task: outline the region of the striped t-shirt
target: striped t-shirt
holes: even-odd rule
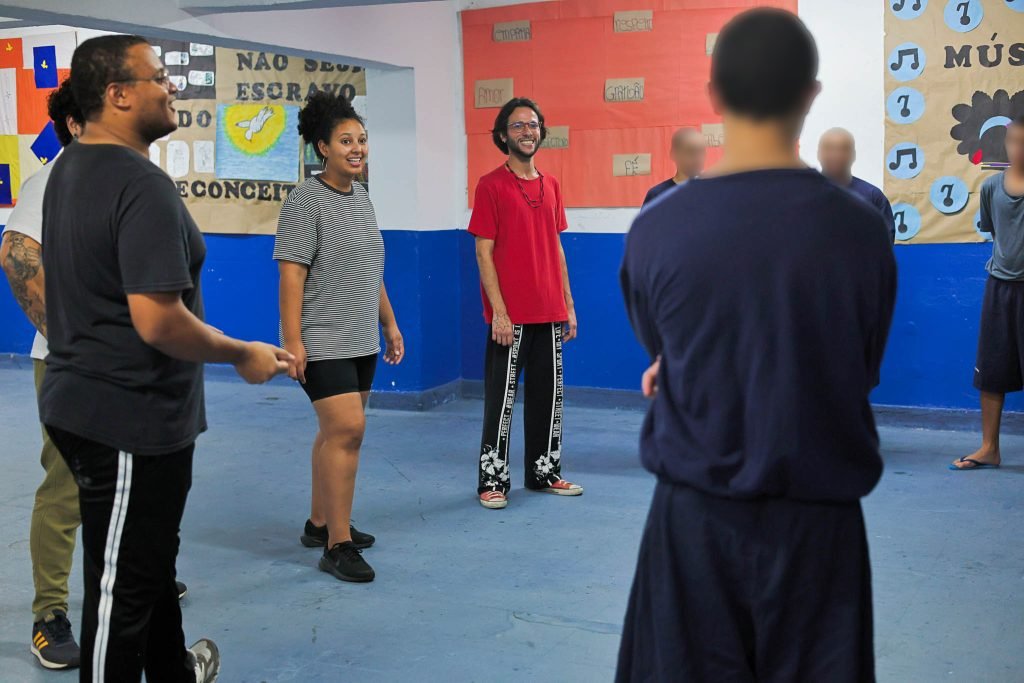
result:
[[[350,192],[344,193],[328,185],[315,175],[291,192],[282,206],[272,258],[307,265],[309,269],[304,288],[301,318],[301,335],[309,361],[352,358],[376,354],[380,352],[379,307],[385,257],[383,241],[367,191],[356,181]]]

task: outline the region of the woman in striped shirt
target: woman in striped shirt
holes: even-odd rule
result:
[[[301,539],[304,546],[325,548],[319,567],[342,581],[371,582],[375,574],[360,553],[374,543],[374,537],[351,527],[351,513],[359,453],[365,429],[365,408],[381,348],[379,326],[383,328],[387,349],[383,359],[390,364],[401,363],[405,346],[383,283],[384,244],[367,191],[356,179],[362,174],[368,154],[367,135],[362,121],[346,98],[321,91],[310,97],[300,114],[299,132],[323,162],[323,172],[307,180],[290,193],[281,210],[274,252],[280,274],[281,344],[295,356],[299,380],[314,406],[319,426],[312,449],[312,491],[311,514]]]

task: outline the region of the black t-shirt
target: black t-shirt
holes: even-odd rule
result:
[[[665,192],[678,186],[673,177],[666,180],[652,187],[647,193],[643,202],[642,206],[645,206]]]
[[[896,267],[885,221],[879,211],[810,170],[770,170],[693,180],[640,213],[628,236],[622,275],[626,302],[635,331],[651,356],[662,355],[659,389],[641,432],[642,464],[661,478],[729,498],[777,497],[809,501],[854,501],[869,493],[883,470],[877,434],[868,397],[877,379],[894,306]]]
[[[49,353],[40,399],[40,414],[44,423],[138,456],[170,453],[190,445],[206,427],[202,365],[174,359],[143,342],[132,323],[126,294],[180,292],[185,306],[201,319],[204,315],[199,279],[206,251],[204,240],[168,176],[146,158],[125,146],[71,144],[55,163],[43,200],[44,263]]]

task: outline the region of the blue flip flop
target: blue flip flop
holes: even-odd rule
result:
[[[968,471],[972,471],[982,469],[996,469],[1000,467],[997,465],[983,463],[972,458],[965,456],[959,459],[958,462],[962,462],[973,463],[973,466],[969,467],[959,467],[954,464],[949,464],[948,469],[961,472]]]

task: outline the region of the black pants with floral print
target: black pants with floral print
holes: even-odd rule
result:
[[[524,475],[526,488],[541,489],[560,479],[563,400],[562,328],[560,323],[514,325],[514,341],[511,347],[499,345],[488,336],[485,365],[485,399],[483,433],[479,465],[479,493],[490,491],[508,492],[510,487],[509,446],[511,424],[520,375],[525,372],[525,456]]]

